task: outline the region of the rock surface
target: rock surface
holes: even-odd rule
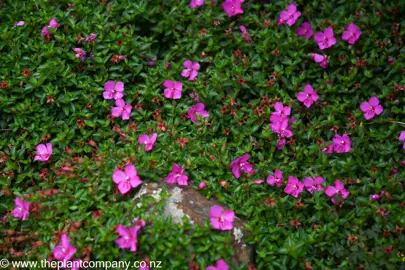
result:
[[[164,216],[171,216],[174,223],[182,223],[182,217],[187,216],[190,222],[190,223],[202,226],[209,218],[210,208],[215,205],[220,205],[220,203],[215,199],[208,200],[198,191],[192,187],[152,183],[148,183],[143,185],[141,189],[135,197],[135,199],[145,196],[153,196],[157,201],[161,200],[160,194],[165,189],[171,196],[165,201]],[[239,265],[244,263],[249,264],[253,262],[253,248],[245,243],[245,234],[243,221],[237,217],[235,217],[234,226],[232,233],[232,240],[231,244],[235,253],[232,259],[232,265]]]

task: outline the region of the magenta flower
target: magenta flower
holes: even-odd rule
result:
[[[374,118],[375,115],[379,115],[382,113],[383,109],[384,108],[380,105],[379,104],[379,99],[376,97],[374,96],[369,99],[369,102],[362,102],[360,106],[360,109],[364,112],[364,116],[366,120],[370,120],[370,119]]]
[[[379,194],[374,194],[370,196],[370,198],[372,201],[376,201],[380,199],[381,197],[385,192],[383,191]]]
[[[124,168],[124,171],[117,169],[114,172],[112,176],[113,180],[118,186],[118,188],[121,193],[121,194],[125,194],[133,188],[135,188],[141,184],[141,181],[138,175],[137,176],[137,171],[134,165],[130,164]]]
[[[244,12],[241,6],[241,3],[244,1],[236,0],[226,0],[226,1],[222,3],[222,6],[227,15],[230,17],[240,14],[243,14]]]
[[[241,173],[240,172],[241,169],[244,173],[250,173],[253,169],[253,164],[251,164],[248,162],[247,162],[250,157],[250,155],[248,154],[244,154],[244,155],[238,158],[231,162],[230,167],[235,178],[239,178]]]
[[[67,235],[65,234],[64,233],[61,237],[61,244],[57,246],[54,247],[53,254],[56,259],[65,261],[69,261],[76,252],[76,248],[74,246],[70,245],[70,241]]]
[[[184,174],[185,168],[181,168],[178,164],[175,163],[172,168],[172,173],[171,171],[167,177],[166,176],[165,182],[171,184],[175,184],[177,183],[179,185],[184,186],[188,185],[188,176]]]
[[[41,34],[44,35],[50,35],[50,33],[45,25],[42,29]]]
[[[405,131],[402,131],[400,134],[399,138],[398,139],[399,141],[404,142],[405,142],[405,135]],[[403,145],[403,149],[405,149],[405,143]]]
[[[273,122],[280,122],[286,118],[289,118],[286,116],[289,116],[291,112],[291,107],[287,106],[283,106],[282,103],[278,102],[276,102],[274,106],[274,107],[276,111],[271,114],[270,121]]]
[[[254,184],[260,184],[264,183],[264,180],[256,180],[252,181]]]
[[[93,33],[92,33],[86,38],[85,42],[88,43],[95,43],[95,38],[96,40],[97,35]]]
[[[22,219],[24,221],[26,220],[29,213],[30,207],[30,203],[21,199],[18,197],[16,197],[15,202],[15,207],[12,212],[13,216],[16,218]]]
[[[14,26],[15,29],[17,26],[24,26],[25,22],[24,21],[21,21],[17,22]]]
[[[207,185],[205,180],[203,180],[199,185],[199,189],[201,190],[205,188]]]
[[[190,60],[186,60],[183,64],[184,68],[185,68],[181,73],[182,76],[186,78],[189,78],[189,81],[194,81],[197,76],[198,76],[198,71],[200,68],[200,66],[198,62],[194,62],[194,63]]]
[[[203,109],[205,108],[205,107],[203,103],[199,103],[194,106],[195,107],[190,108],[188,112],[188,116],[191,120],[194,123],[198,123],[197,119],[197,115],[201,115],[202,118],[205,118],[209,116],[209,113]]]
[[[157,138],[157,133],[153,133],[151,137],[149,138],[150,137],[146,134],[143,134],[138,137],[138,142],[145,145],[145,151],[147,152],[151,151],[155,142]]]
[[[336,203],[335,198],[336,195],[340,195],[343,199],[346,199],[348,197],[349,193],[344,187],[343,183],[339,180],[336,180],[335,182],[335,186],[328,186],[325,190],[325,194],[329,197],[330,197],[332,201],[334,204]]]
[[[281,121],[271,123],[271,125],[272,131],[278,134],[283,137],[288,138],[292,137],[293,136],[293,132],[290,129],[288,117],[283,119],[281,118],[280,117]]]
[[[334,37],[333,28],[329,28],[331,27],[324,29],[324,32],[319,32],[315,34],[314,38],[315,42],[317,42],[320,49],[321,50],[323,50],[332,46],[335,44],[336,44],[336,38]]]
[[[282,150],[283,146],[287,143],[285,138],[281,137],[279,137],[277,143],[278,143],[276,148],[278,149],[276,150]]]
[[[315,53],[311,53],[311,56],[317,64],[318,62],[322,68],[327,68],[328,66],[328,58],[327,56],[323,56]]]
[[[119,81],[115,84],[114,85],[114,81],[110,80],[111,81],[107,81],[104,86],[104,90],[103,95],[104,99],[121,99],[124,95],[124,83]]]
[[[362,33],[362,31],[358,30],[357,26],[353,23],[350,23],[348,26],[347,30],[342,33],[342,38],[343,40],[347,40],[349,44],[354,44],[359,38]]]
[[[190,5],[190,7],[194,9],[195,8],[198,6],[203,6],[204,4],[204,0],[191,0]]]
[[[209,266],[204,269],[206,270],[229,270],[229,268],[227,264],[224,260],[221,259],[216,261],[216,266]]]
[[[334,144],[334,151],[338,153],[342,153],[349,152],[351,149],[351,144],[349,136],[346,133],[341,136],[337,134],[335,136],[332,140]]]
[[[55,18],[52,18],[49,23],[49,27],[52,28],[57,28],[60,26],[59,22],[58,24]]]
[[[245,26],[242,25],[238,28],[240,29],[242,33],[242,37],[246,43],[251,43],[252,40],[250,35],[248,31]]]
[[[224,211],[222,207],[217,205],[216,205],[210,208],[210,221],[213,228],[219,230],[232,230],[233,228],[233,223],[235,215],[234,216],[234,211],[230,210],[226,210]]]
[[[166,98],[171,99],[180,99],[182,95],[182,88],[183,86],[181,82],[175,82],[171,80],[167,80],[162,84],[166,87],[163,94]]]
[[[267,182],[268,184],[273,186],[276,185],[278,187],[280,187],[283,181],[283,178],[281,170],[275,170],[274,175],[275,176],[269,175],[267,178]]]
[[[301,192],[302,192],[304,187],[304,183],[299,181],[296,177],[292,176],[290,176],[289,175],[287,184],[284,190],[284,192],[288,194],[293,196],[293,197],[297,198]]]
[[[313,33],[313,31],[309,22],[304,22],[301,27],[297,28],[297,35],[300,36],[304,36],[308,39],[310,39],[312,37]]]
[[[136,226],[128,228],[121,224],[118,225],[116,231],[119,236],[115,241],[121,249],[129,249],[133,252],[136,252],[137,248],[137,237],[139,233],[141,228],[145,227],[146,223],[142,220],[140,220],[136,222]]]
[[[80,48],[73,48],[74,52],[76,52],[76,56],[74,57],[81,59],[83,62],[85,59],[86,53],[87,52]]]
[[[330,154],[334,152],[334,144],[332,144],[322,150],[325,154]]]
[[[308,192],[310,192],[312,195],[314,191],[320,191],[324,190],[324,189],[321,184],[325,183],[323,178],[319,176],[315,176],[314,179],[313,179],[309,177],[305,178],[303,182],[304,182],[304,185]]]
[[[34,161],[38,161],[36,160],[43,161],[48,161],[53,152],[51,143],[47,143],[46,145],[42,144],[37,145],[36,148],[37,155],[35,156]]]
[[[301,12],[297,11],[297,6],[294,4],[290,4],[286,10],[281,11],[278,21],[279,26],[281,24],[287,23],[288,26],[292,26],[301,15]]]
[[[132,105],[128,104],[125,104],[125,101],[122,99],[116,99],[116,106],[118,107],[113,107],[111,113],[113,117],[122,117],[122,120],[128,120],[130,117],[131,112],[132,108]]]
[[[304,103],[304,104],[307,108],[311,107],[312,104],[317,101],[319,97],[310,84],[308,84],[304,86],[304,92],[299,92],[297,96],[297,98],[299,101]]]

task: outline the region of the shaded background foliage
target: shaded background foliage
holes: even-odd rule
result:
[[[302,15],[292,28],[275,24],[280,12],[287,7],[289,1],[244,1],[244,15],[228,18],[218,2],[207,3],[202,7],[192,10],[188,1],[112,1],[111,6],[104,1],[3,1],[0,10],[0,80],[8,85],[0,90],[0,169],[1,197],[0,210],[5,237],[0,241],[5,258],[43,259],[50,254],[62,231],[67,233],[78,250],[75,257],[98,259],[132,260],[146,258],[163,261],[165,269],[188,269],[190,262],[206,267],[221,258],[229,262],[232,251],[229,246],[230,234],[212,231],[207,223],[204,228],[168,223],[159,218],[147,217],[144,206],[136,207],[133,199],[136,189],[126,196],[119,195],[111,178],[114,169],[132,160],[144,182],[161,182],[171,169],[174,162],[185,168],[194,187],[205,179],[209,185],[203,192],[209,197],[215,196],[228,207],[247,220],[248,242],[255,245],[255,266],[259,269],[310,269],[310,265],[316,269],[397,269],[404,266],[397,252],[405,252],[404,237],[400,229],[405,227],[403,149],[397,138],[404,127],[404,71],[405,67],[403,42],[405,1],[295,1]],[[284,176],[293,175],[299,178],[321,175],[329,186],[338,178],[349,188],[350,195],[341,207],[335,205],[322,193],[300,195],[301,206],[281,189],[266,185],[252,185],[252,180],[264,179],[276,169],[282,170]],[[308,55],[313,52],[321,53],[313,40],[296,37],[296,27],[309,20],[315,33],[329,26],[334,28],[337,44],[325,51],[329,58],[329,68],[323,69]],[[275,100],[292,106],[292,116],[297,120],[293,127],[293,140],[280,151],[276,150],[277,137],[269,127],[269,117]],[[134,109],[129,121],[108,118],[113,102],[102,98],[103,85],[108,80],[124,81],[125,85],[125,101],[133,105],[142,104],[142,109]],[[128,226],[134,218],[146,218],[147,225],[140,235],[137,254],[119,250],[115,242],[115,226],[120,223]],[[257,174],[235,180],[229,168],[229,162],[249,152]],[[322,151],[336,133],[349,133],[353,148],[349,153],[325,155]],[[194,104],[192,92],[197,92],[210,115],[206,122],[197,125],[183,117]],[[377,96],[384,108],[382,115],[366,122],[358,106],[372,96]],[[16,195],[35,204],[25,223],[7,215],[13,207]],[[167,79],[183,81],[182,100],[168,100],[162,97],[162,82]],[[321,97],[309,110],[296,101],[296,94],[309,82]],[[196,82],[188,82],[181,77],[182,64],[187,58],[202,64]],[[36,144],[52,142],[54,151],[49,163],[33,162]],[[345,27],[353,21],[363,32],[356,45],[350,46],[340,38]],[[154,131],[159,134],[153,152],[138,150],[137,136]],[[41,30],[54,16],[61,25],[47,42],[41,35]],[[93,53],[95,58],[83,62],[76,58],[72,49],[77,47]],[[77,43],[77,35],[85,37],[91,33],[97,34],[96,44]],[[238,28],[245,24],[253,39],[251,44],[244,42]],[[371,202],[369,195],[382,191],[386,193],[379,202]],[[115,55],[125,55],[125,62],[115,63],[110,60]],[[12,28],[18,20],[25,20],[25,27]],[[182,137],[188,140],[183,149],[177,141]],[[28,235],[24,241],[16,240],[15,234]],[[27,79],[21,73],[25,68],[32,72]],[[380,207],[385,209],[386,216],[376,214]],[[152,65],[147,65],[151,58],[157,58]],[[71,171],[62,171],[61,167],[71,167]],[[348,237],[358,237],[351,243]]]

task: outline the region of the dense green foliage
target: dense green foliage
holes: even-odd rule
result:
[[[145,206],[137,207],[133,197],[139,188],[121,196],[111,178],[115,169],[131,161],[135,165],[143,182],[163,182],[175,162],[185,169],[191,185],[197,188],[203,179],[208,185],[202,192],[208,197],[216,197],[228,208],[247,221],[247,241],[255,247],[254,266],[259,269],[317,269],[398,269],[405,266],[397,252],[405,253],[404,235],[401,228],[405,227],[405,191],[404,150],[397,137],[404,128],[405,86],[404,1],[295,1],[302,15],[293,26],[277,25],[280,12],[288,7],[288,1],[270,1],[246,0],[242,4],[244,14],[228,18],[219,1],[193,9],[184,0],[150,1],[85,1],[7,0],[0,4],[0,215],[5,217],[0,225],[5,230],[0,242],[2,257],[18,260],[40,260],[48,257],[64,231],[78,250],[74,258],[97,260],[140,260],[144,258],[163,261],[163,269],[189,269],[189,263],[197,264],[202,269],[221,258],[229,263],[233,251],[229,246],[231,232],[215,232],[210,226],[176,225],[146,214]],[[297,200],[283,191],[289,174],[302,179],[319,175],[325,179],[325,187],[340,179],[351,193],[344,202],[336,205],[322,192],[302,192]],[[276,100],[292,107],[293,135],[281,151],[276,149],[278,136],[271,130],[269,118]],[[135,106],[128,121],[109,117],[114,101],[103,99],[103,86],[109,80],[125,82],[125,101]],[[129,226],[137,218],[144,218],[147,224],[140,232],[137,253],[117,248],[115,227],[119,224]],[[322,52],[312,38],[297,37],[296,30],[305,21],[310,21],[314,34],[332,25],[338,43]],[[246,153],[250,153],[256,174],[235,179],[229,167],[230,162]],[[335,132],[350,134],[351,152],[326,154],[322,151],[334,137]],[[378,97],[385,111],[371,120],[365,120],[359,104],[372,96]],[[186,117],[188,109],[196,104],[192,92],[196,92],[210,115],[199,123],[193,123]],[[183,81],[183,95],[179,101],[162,97],[164,80]],[[11,216],[16,196],[32,202],[29,218],[25,222]],[[311,84],[321,98],[307,109],[296,97],[306,84]],[[195,83],[180,76],[186,59],[199,62],[201,67]],[[342,32],[352,21],[363,31],[358,41],[351,46],[341,38]],[[252,180],[265,179],[277,169],[283,171],[284,183],[280,189],[267,184],[255,185]],[[36,145],[48,142],[53,144],[53,153],[48,162],[34,161]],[[138,135],[159,133],[153,149],[150,153],[139,147]],[[52,17],[62,25],[57,29],[50,29],[50,40],[41,35],[41,28],[47,25]],[[325,70],[312,60],[311,52],[329,56],[329,66]],[[85,61],[76,58],[73,48],[81,48],[95,56]],[[239,28],[245,25],[253,39],[251,43],[244,42]],[[87,37],[91,33],[97,34],[96,43],[78,42],[77,36]],[[385,191],[380,201],[370,201],[370,195]],[[125,61],[111,62],[113,56],[125,55]],[[23,27],[13,27],[20,19],[26,21]],[[188,140],[183,147],[178,141],[181,137]],[[21,74],[25,68],[30,72],[27,78]],[[247,264],[230,269],[247,269]]]

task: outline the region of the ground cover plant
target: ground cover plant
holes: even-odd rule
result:
[[[7,0],[0,3],[0,173],[1,257],[11,260],[56,260],[68,262],[75,260],[161,260],[165,269],[337,269],[403,269],[405,213],[405,120],[404,1],[365,0],[361,1],[258,1],[249,0],[85,1]],[[142,185],[150,182],[165,182],[172,185],[191,185],[208,197],[217,197],[224,207],[213,207],[205,226],[175,224],[157,215],[149,216],[143,202],[155,200],[148,196],[138,204],[132,199]],[[254,258],[250,265],[231,265],[233,251],[229,244],[235,214],[246,221],[247,242],[255,247]],[[164,206],[162,201],[155,204],[158,210]]]

